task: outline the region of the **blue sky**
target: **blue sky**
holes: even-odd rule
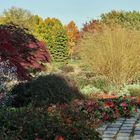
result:
[[[14,6],[30,10],[33,14],[37,14],[44,18],[49,17],[55,17],[60,19],[61,20],[63,24],[67,24],[69,21],[74,20],[79,28],[81,28],[84,23],[89,20],[99,18],[101,14],[112,10],[124,10],[128,11],[133,10],[140,11],[140,0],[0,0],[0,12],[1,14],[4,9],[7,9],[13,6]]]

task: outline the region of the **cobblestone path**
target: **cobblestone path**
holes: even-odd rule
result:
[[[119,119],[115,121],[117,122],[110,123],[106,123],[97,129],[97,130],[101,135],[103,140],[140,140],[140,110],[139,108],[138,113],[134,114],[136,115],[130,118],[119,118]]]

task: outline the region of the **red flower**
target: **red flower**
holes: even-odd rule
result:
[[[63,136],[56,136],[55,140],[65,140]]]
[[[104,115],[104,120],[108,120],[109,119],[109,115],[107,114]]]
[[[109,102],[105,102],[104,105],[106,108],[114,107],[115,106],[113,102],[111,101],[107,101]]]

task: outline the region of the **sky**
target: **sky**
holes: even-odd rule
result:
[[[68,24],[71,20],[75,21],[76,25],[80,28],[81,28],[83,24],[93,19],[98,19],[102,13],[104,13],[108,12],[112,10],[117,10],[134,11],[132,10],[140,11],[140,0],[0,0],[0,13],[1,15],[4,10],[4,9],[8,9],[12,7],[13,6],[26,9],[31,11],[34,14],[36,14],[44,18],[50,17],[54,17],[60,19],[63,24]]]

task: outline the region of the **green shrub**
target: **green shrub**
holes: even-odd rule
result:
[[[0,110],[0,139],[3,140],[34,140],[38,139],[43,140],[53,140],[57,137],[60,136],[64,138],[66,140],[70,140],[74,139],[79,140],[83,140],[87,139],[94,140],[100,140],[100,139],[97,132],[92,128],[92,129],[88,127],[82,123],[79,123],[79,120],[75,121],[70,124],[68,124],[64,121],[59,112],[48,113],[48,109],[44,107],[44,108],[33,109],[31,108],[24,108],[15,110],[15,109]]]
[[[97,88],[101,90],[106,93],[107,92],[109,92],[112,88],[111,82],[105,77],[100,77],[102,76],[98,77],[95,77],[92,81],[93,85]]]
[[[25,106],[29,104],[29,102],[30,104],[32,100],[32,96],[30,90],[30,82],[25,82],[27,83],[19,83],[19,84],[14,86],[11,91],[13,98],[12,105],[17,107],[20,106]]]
[[[78,90],[73,84],[69,79],[69,81],[65,78],[61,76],[50,74],[52,75],[42,76],[38,77],[38,78],[33,80],[30,82],[23,84],[23,85],[21,84],[14,87],[11,92],[14,97],[14,99],[12,105],[15,106],[22,106],[27,105],[30,103],[35,106],[48,105],[52,103],[52,104],[63,103],[69,103],[72,99],[79,98],[83,98],[83,97]]]
[[[126,85],[120,90],[119,94],[122,95],[130,95],[136,97],[140,97],[140,85],[138,84],[135,84],[131,85]]]
[[[91,85],[88,85],[86,86],[80,90],[83,95],[89,96],[93,94],[99,93],[103,92],[101,90]]]

